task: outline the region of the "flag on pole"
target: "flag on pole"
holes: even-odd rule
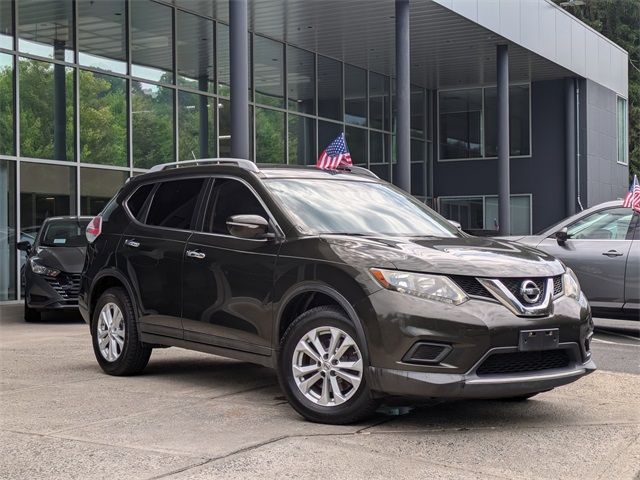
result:
[[[332,141],[326,149],[322,152],[317,161],[316,166],[318,168],[328,170],[336,170],[338,166],[346,165],[351,167],[352,163],[351,157],[346,143],[346,139],[344,133],[342,133]]]
[[[640,212],[640,184],[636,175],[634,175],[633,181],[625,198],[623,203],[623,207],[630,208]]]

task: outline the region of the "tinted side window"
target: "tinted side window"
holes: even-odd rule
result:
[[[203,231],[211,233],[225,234],[229,234],[226,224],[227,219],[231,216],[242,214],[253,214],[268,218],[268,215],[252,191],[242,183],[238,181],[230,179],[216,179],[213,188],[206,211]]]
[[[195,214],[197,200],[204,183],[205,179],[201,178],[189,179],[170,181],[162,183],[156,191],[150,206],[146,223],[150,225],[181,229],[189,229]]]
[[[141,216],[143,207],[149,195],[153,188],[154,184],[148,184],[142,186],[135,191],[133,195],[127,200],[127,204],[128,208],[131,213],[137,220],[142,221]]]
[[[627,238],[627,233],[633,217],[633,210],[628,208],[614,208],[593,213],[579,220],[568,228],[568,233],[572,239],[611,240],[623,240]]]

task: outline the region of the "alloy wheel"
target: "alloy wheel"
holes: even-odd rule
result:
[[[339,328],[327,326],[312,329],[303,336],[296,346],[292,359],[292,370],[295,383],[302,394],[309,400],[317,405],[330,407],[342,404],[353,397],[362,381],[363,375],[363,366],[362,355],[358,346],[351,336]]]
[[[125,337],[125,324],[124,317],[120,308],[116,303],[110,302],[103,306],[98,317],[97,328],[97,338],[99,350],[103,358],[109,362],[113,362],[117,360],[123,352]]]

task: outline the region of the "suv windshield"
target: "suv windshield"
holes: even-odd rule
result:
[[[49,247],[83,247],[87,245],[87,240],[85,235],[85,231],[89,220],[73,220],[57,220],[49,222],[45,226],[40,239],[40,246]]]
[[[454,237],[460,235],[459,231],[446,220],[413,198],[386,184],[344,180],[302,179],[272,179],[264,181],[268,187],[277,197],[294,219],[296,224],[307,233],[324,234],[373,235],[423,237]]]

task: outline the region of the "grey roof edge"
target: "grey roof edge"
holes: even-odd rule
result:
[[[612,41],[549,0],[430,0],[435,3],[481,26],[508,41],[518,45],[572,72],[578,76],[589,79],[613,91],[623,97],[628,98],[628,52]]]

